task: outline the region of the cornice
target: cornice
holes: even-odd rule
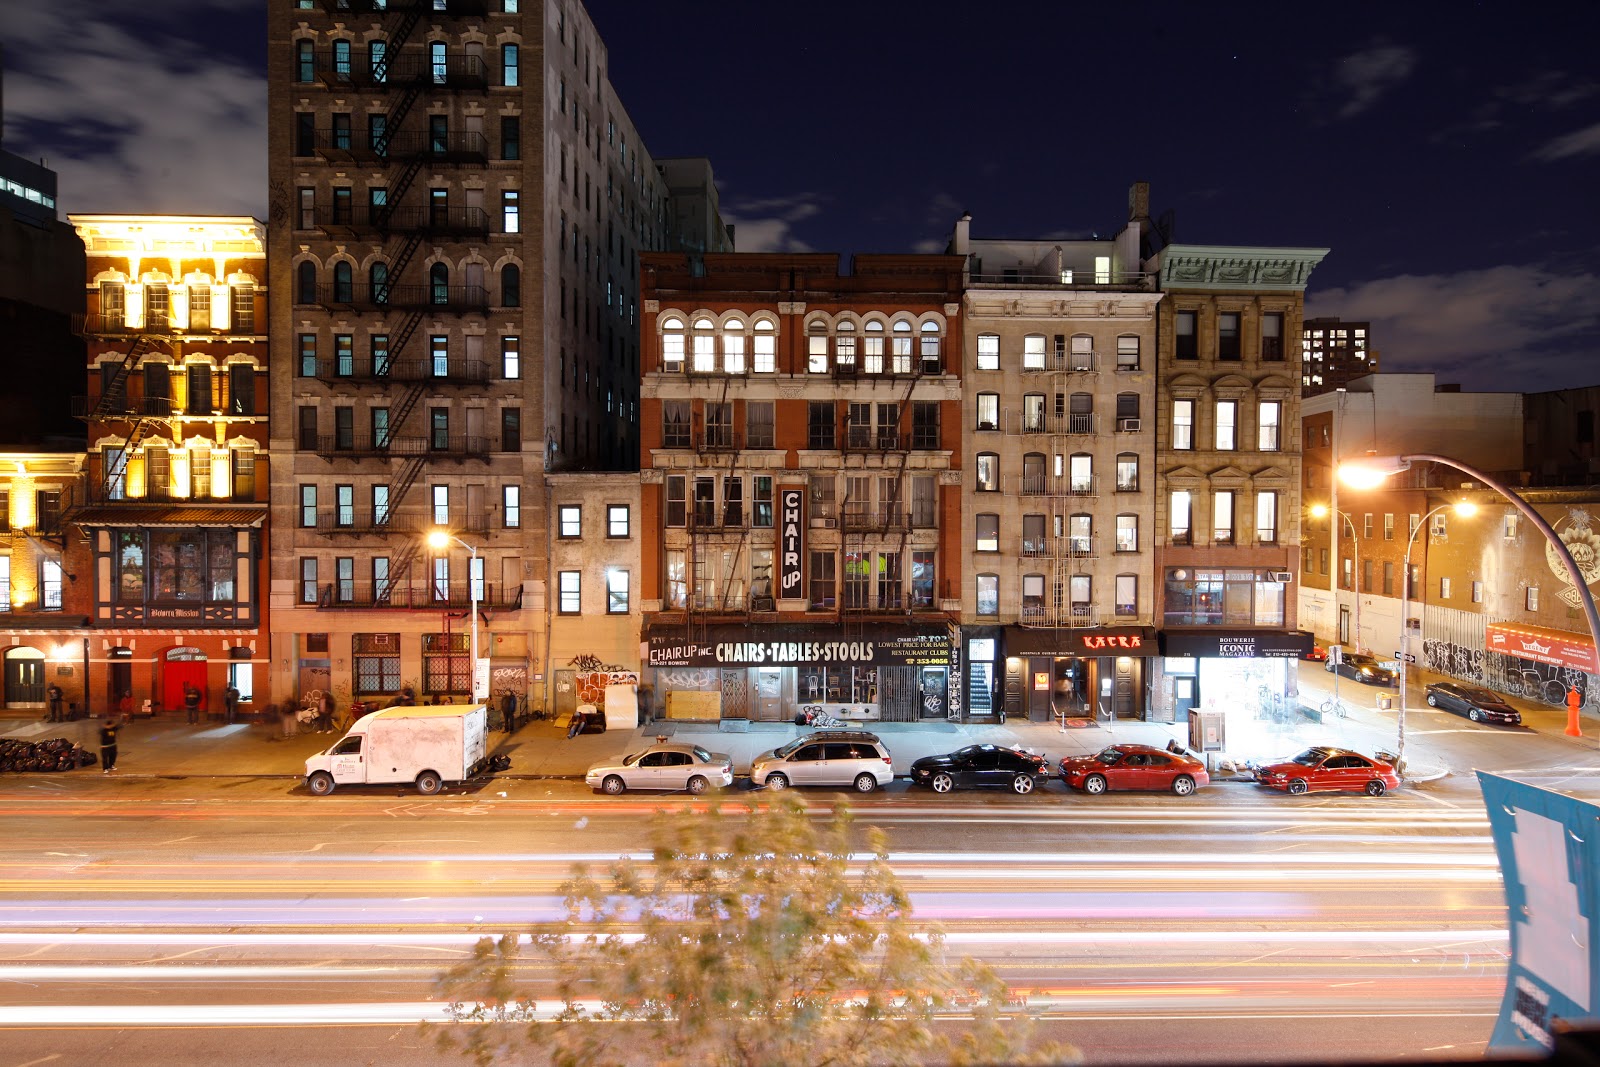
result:
[[[1193,245],[1171,245],[1161,251],[1159,277],[1162,291],[1204,290],[1219,291],[1304,291],[1312,271],[1331,250],[1324,248],[1269,248]]]

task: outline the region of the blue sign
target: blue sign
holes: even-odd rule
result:
[[[1545,1054],[1554,1047],[1552,1028],[1556,1022],[1593,1025],[1600,1017],[1600,805],[1479,771],[1480,782],[1502,872],[1509,914],[1511,959],[1502,1006],[1489,1045],[1491,1051]]]

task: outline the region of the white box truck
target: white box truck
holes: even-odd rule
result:
[[[476,775],[486,766],[487,711],[484,705],[446,705],[414,707],[394,707],[374,712],[356,721],[345,735],[326,750],[306,759],[306,784],[313,794],[321,796],[332,792],[336,785],[414,782],[422,794],[436,794],[445,782],[463,781]]]

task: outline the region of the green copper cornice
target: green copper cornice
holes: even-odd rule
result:
[[[1162,291],[1200,290],[1277,291],[1304,291],[1311,272],[1328,252],[1328,248],[1272,248],[1173,244],[1159,252],[1159,280]]]

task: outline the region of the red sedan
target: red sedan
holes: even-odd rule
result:
[[[1287,761],[1262,767],[1257,770],[1258,784],[1284,790],[1291,794],[1302,794],[1312,790],[1362,791],[1371,796],[1382,796],[1386,791],[1399,788],[1399,779],[1393,765],[1345,749],[1328,747],[1312,747]]]
[[[1320,662],[1325,662],[1327,659],[1327,653],[1326,649],[1319,645],[1313,645],[1312,649],[1303,654],[1302,658],[1307,661]]]
[[[1169,790],[1181,796],[1191,795],[1197,787],[1209,784],[1209,776],[1203,763],[1186,753],[1135,744],[1121,744],[1111,746],[1094,755],[1063,758],[1060,762],[1062,776],[1067,786],[1100,795],[1110,790]]]

